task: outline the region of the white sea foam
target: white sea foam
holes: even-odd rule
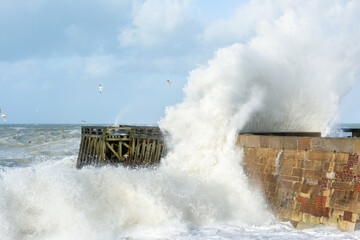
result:
[[[355,1],[273,1],[281,14],[279,18],[262,22],[255,32],[255,36],[245,44],[238,43],[219,50],[208,64],[191,72],[185,90],[185,98],[183,102],[166,110],[166,116],[160,123],[161,128],[168,133],[167,140],[169,152],[158,169],[132,169],[108,167],[98,168],[86,167],[81,170],[74,169],[76,156],[64,157],[59,161],[53,156],[48,156],[52,161],[37,163],[30,167],[16,168],[2,168],[0,180],[0,238],[5,239],[115,239],[128,237],[137,239],[158,238],[200,239],[205,238],[229,238],[233,239],[252,238],[307,239],[313,237],[330,239],[339,237],[355,239],[359,235],[343,233],[322,228],[309,231],[296,231],[278,223],[274,223],[263,199],[256,189],[251,189],[241,166],[242,150],[235,147],[237,131],[324,131],[336,116],[339,101],[348,89],[359,70],[359,43],[358,18],[360,11],[360,3]],[[59,138],[55,136],[51,141],[58,147]]]

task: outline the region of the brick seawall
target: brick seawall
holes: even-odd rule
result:
[[[277,136],[243,135],[239,135],[236,144],[244,149],[243,167],[251,183],[259,185],[275,215],[281,220],[289,221],[297,228],[311,227],[317,224],[334,225],[345,231],[351,231],[360,229],[360,167],[359,163],[360,139],[352,138],[289,137]]]

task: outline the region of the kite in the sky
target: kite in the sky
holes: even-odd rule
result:
[[[81,123],[86,123],[86,121],[82,120]]]
[[[169,86],[171,85],[171,81],[167,80],[168,87]]]
[[[3,118],[4,123],[8,122],[6,120],[6,118],[7,116],[3,113],[1,109],[0,108],[0,113],[2,118]]]
[[[99,84],[99,89],[100,95],[102,92],[103,88],[101,84]]]

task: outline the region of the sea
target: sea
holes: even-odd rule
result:
[[[342,232],[334,227],[320,226],[311,229],[299,230],[294,229],[289,222],[278,222],[267,209],[266,202],[247,199],[247,194],[252,194],[257,191],[246,186],[246,179],[242,179],[246,189],[241,190],[238,195],[231,195],[239,191],[238,186],[242,183],[234,180],[235,185],[213,180],[212,178],[205,180],[192,173],[198,168],[194,165],[187,165],[187,171],[175,171],[166,160],[159,167],[148,169],[133,169],[120,166],[109,166],[101,167],[87,166],[79,170],[75,168],[80,143],[81,125],[9,124],[1,124],[0,129],[0,239],[114,239],[308,239],[360,239],[360,232]],[[228,181],[228,174],[216,170],[217,177]],[[256,197],[262,197],[259,192]]]

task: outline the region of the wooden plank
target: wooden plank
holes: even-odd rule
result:
[[[83,137],[82,135],[81,140],[79,151],[77,162],[76,166],[77,168],[81,168],[82,166],[83,153],[84,143],[84,135]]]
[[[94,144],[93,142],[92,157],[92,161],[95,162],[96,162],[95,155],[96,155],[96,151],[97,143],[98,138],[93,138]]]
[[[129,149],[131,149],[131,147],[125,142],[123,142],[124,146],[125,146]]]
[[[96,150],[96,162],[99,163],[100,163],[100,161],[101,157],[100,159],[101,153],[100,155],[101,143],[102,143],[101,138],[98,138],[98,142]]]
[[[87,164],[101,163],[105,163],[107,156],[106,154],[111,154],[112,163],[121,161],[125,164],[133,164],[137,165],[143,163],[150,163],[157,162],[161,157],[161,153],[164,148],[160,139],[161,135],[159,128],[155,127],[135,126],[123,126],[115,127],[111,126],[107,127],[89,126],[83,126],[81,129],[81,140],[79,149],[79,153],[77,161],[77,167],[81,167]],[[129,158],[125,159],[124,156],[125,154],[129,154]]]
[[[135,154],[136,139],[134,137],[132,140],[132,147],[130,153],[129,159],[133,159]]]
[[[137,143],[136,150],[135,158],[133,162],[133,164],[137,164],[140,160],[140,150],[142,143],[139,139],[137,139]]]
[[[157,143],[157,141],[153,141],[152,145],[152,149],[150,159],[152,163],[156,162],[154,161]]]
[[[104,137],[101,141],[101,151],[100,149],[101,158],[100,163],[105,163],[106,153],[106,146]]]
[[[85,156],[85,164],[91,164],[90,160],[88,156],[88,154],[90,147],[91,141],[91,137],[87,137],[86,143]]]
[[[150,144],[150,140],[147,140],[146,149],[144,161],[148,163],[150,162],[150,155],[149,157],[150,153],[150,149],[151,151]]]
[[[120,160],[120,158],[118,154],[108,142],[106,142],[106,146],[113,152],[116,157]]]
[[[89,149],[88,156],[90,163],[95,163],[93,162],[92,153],[94,144],[95,138],[91,137],[90,140],[90,145]]]
[[[82,140],[83,144],[81,153],[81,157],[79,165],[79,169],[80,168],[85,165],[85,156],[86,142],[87,138],[85,136]]]
[[[141,163],[144,161],[146,149],[146,145],[147,143],[146,138],[142,143],[141,153],[140,162]]]
[[[118,143],[118,149],[119,159],[122,160],[123,160],[122,145],[123,144],[120,140]]]
[[[161,157],[162,144],[160,143],[158,143],[157,147],[157,151],[155,159],[155,162],[159,162]]]

